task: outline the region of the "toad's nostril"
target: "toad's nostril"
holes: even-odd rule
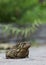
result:
[[[26,44],[26,46],[25,44],[23,48],[27,49],[31,47],[31,44]]]

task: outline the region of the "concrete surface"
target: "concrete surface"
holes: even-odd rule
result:
[[[30,58],[20,59],[5,59],[5,53],[0,53],[0,65],[46,65],[46,46],[41,46],[39,47],[33,47],[28,50],[30,50],[29,57]]]

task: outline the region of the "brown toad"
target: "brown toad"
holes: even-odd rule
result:
[[[14,46],[13,47],[13,48],[7,51],[6,54],[6,58],[13,58],[11,59],[18,58],[24,58],[28,57],[29,53],[29,50],[27,49],[29,49],[31,45],[29,43],[23,42],[21,43],[19,43]]]

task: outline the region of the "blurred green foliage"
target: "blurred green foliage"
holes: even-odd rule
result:
[[[22,27],[21,28],[19,27],[15,27],[11,25],[13,24],[4,25],[0,26],[0,27],[4,28],[2,30],[3,35],[4,34],[6,33],[8,36],[15,37],[19,37],[19,36],[23,38],[24,37],[25,38],[29,38],[33,33],[37,31],[37,30],[40,26],[41,23],[37,21],[36,21],[31,25],[33,26],[24,27],[26,28]]]
[[[0,0],[0,22],[2,23],[6,22],[4,23],[11,23],[9,22],[13,23],[16,22],[14,23],[21,24],[31,23],[34,22],[36,20],[37,22],[40,18],[41,21],[46,21],[46,0],[43,1],[43,3],[40,3],[40,0]],[[41,1],[42,1],[43,0],[41,0]]]

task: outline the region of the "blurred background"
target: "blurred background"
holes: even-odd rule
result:
[[[46,44],[46,0],[0,0],[0,49],[7,49],[11,47],[16,43],[21,42],[26,42],[24,41],[29,42],[33,45],[38,45],[36,44],[40,45],[38,44],[42,45],[40,44]]]

